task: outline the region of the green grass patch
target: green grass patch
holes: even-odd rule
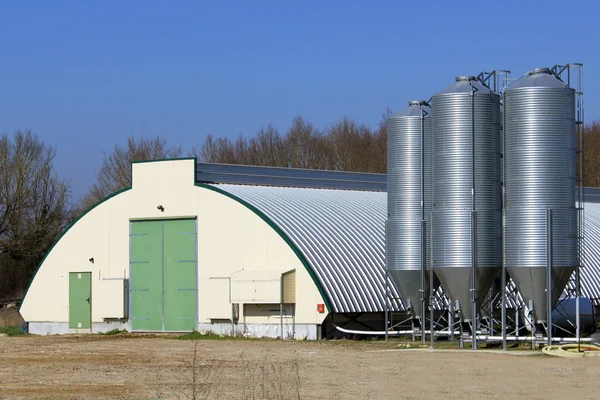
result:
[[[0,333],[2,333],[6,334],[11,337],[18,336],[25,336],[25,333],[22,332],[20,327],[18,326],[10,326],[8,327],[0,328]]]
[[[210,332],[205,333],[201,333],[196,331],[194,331],[178,336],[174,337],[174,339],[181,340],[257,340],[259,339],[240,336],[235,336],[221,335]]]
[[[101,332],[97,334],[102,335],[109,335],[107,336],[114,335],[125,334],[130,333],[125,329],[121,330],[117,329],[115,329],[105,332]]]

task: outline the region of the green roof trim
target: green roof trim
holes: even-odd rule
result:
[[[196,182],[195,185],[221,194],[243,205],[255,214],[270,226],[288,245],[299,259],[307,271],[317,288],[326,305],[327,308],[331,313],[334,309],[330,297],[328,296],[310,264],[302,252],[292,241],[289,237],[280,227],[261,211],[253,205],[238,197],[224,190],[208,184],[200,183]]]

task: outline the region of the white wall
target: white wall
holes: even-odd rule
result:
[[[23,301],[20,311],[25,320],[31,322],[68,322],[68,272],[92,272],[92,323],[103,322],[103,318],[122,307],[120,297],[114,293],[114,285],[102,279],[129,278],[129,221],[140,219],[161,219],[191,217],[198,219],[198,268],[199,324],[210,323],[211,305],[224,296],[211,295],[214,281],[210,277],[224,277],[242,269],[253,268],[296,268],[296,324],[320,324],[327,314],[316,313],[316,304],[324,302],[308,273],[288,245],[270,226],[251,211],[236,201],[209,189],[195,186],[194,160],[175,160],[133,164],[133,188],[109,199],[94,208],[72,226],[56,244],[44,260]],[[266,322],[261,316],[248,318],[247,323],[261,323]],[[157,209],[158,204],[164,206],[164,213]],[[93,265],[87,260],[94,257]]]

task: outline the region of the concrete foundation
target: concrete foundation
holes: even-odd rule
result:
[[[248,337],[267,338],[277,338],[281,336],[281,326],[278,324],[238,324],[233,325],[230,323],[203,323],[198,325],[198,331],[202,333],[206,333],[210,332],[224,336],[237,335]],[[317,333],[317,325],[301,324],[296,324],[294,329],[292,325],[284,324],[283,329],[284,339],[309,340],[315,340],[318,338]]]
[[[198,331],[202,333],[213,333],[226,336],[237,335],[249,337],[266,338],[277,338],[281,336],[281,326],[278,324],[235,324],[232,329],[231,323],[203,323],[198,325]],[[74,330],[69,328],[68,322],[29,322],[29,333],[40,335],[49,335],[81,333],[104,333],[115,329],[131,331],[131,326],[130,322],[111,321],[102,323],[93,323],[91,331]],[[318,340],[317,325],[302,324],[292,325],[284,324],[283,329],[285,339],[308,340]]]

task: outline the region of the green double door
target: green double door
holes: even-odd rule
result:
[[[196,250],[197,241],[196,228],[196,220],[185,220],[143,221],[131,221],[130,234],[130,301],[132,325],[132,331],[191,331],[197,328],[197,283]]]

